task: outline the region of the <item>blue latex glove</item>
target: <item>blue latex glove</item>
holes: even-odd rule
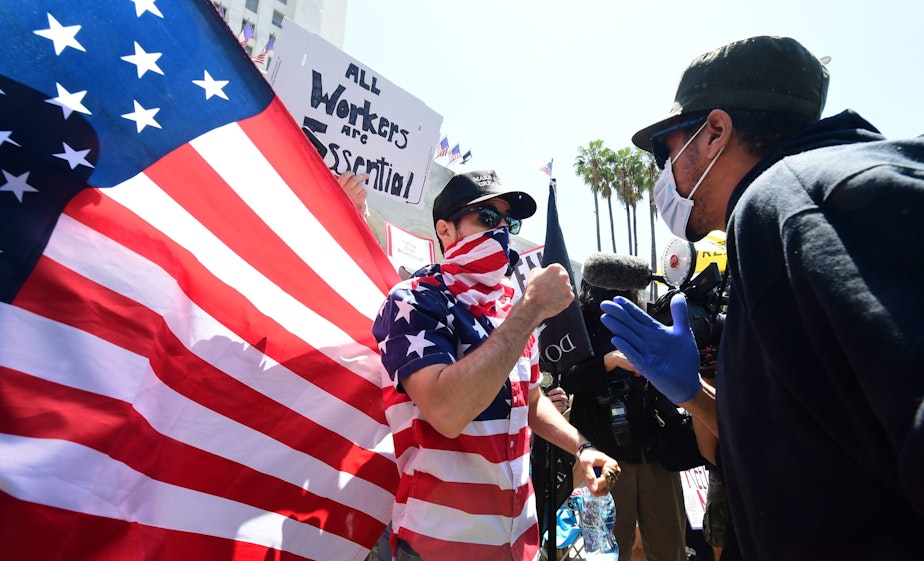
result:
[[[655,320],[624,297],[617,297],[612,301],[605,301],[601,304],[602,316],[601,321],[614,335],[612,342],[616,348],[622,352],[633,366],[673,403],[680,404],[693,398],[700,389],[700,377],[698,372],[700,359],[694,336],[690,327],[685,296],[679,292],[671,300],[670,308],[674,326],[668,327]]]

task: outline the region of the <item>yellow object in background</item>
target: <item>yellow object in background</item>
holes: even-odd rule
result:
[[[713,231],[701,240],[693,244],[696,251],[695,267],[694,272],[698,273],[705,269],[710,263],[715,262],[721,273],[725,271],[727,262],[726,241],[726,234],[721,231]]]

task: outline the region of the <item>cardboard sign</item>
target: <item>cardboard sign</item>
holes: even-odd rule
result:
[[[708,473],[704,466],[699,466],[681,473],[681,481],[684,498],[686,514],[692,529],[697,530],[702,529],[702,523],[705,512],[709,484],[708,480],[709,478]]]
[[[386,246],[386,254],[396,268],[403,267],[409,272],[413,272],[424,266],[435,262],[434,240],[418,236],[390,223],[385,220]]]
[[[435,147],[438,142],[442,117],[430,109],[425,104],[318,36],[286,19],[275,45],[275,52],[267,76],[277,94],[318,149],[331,170],[338,175],[347,171],[370,175],[367,185],[370,192],[423,208],[429,171]]]

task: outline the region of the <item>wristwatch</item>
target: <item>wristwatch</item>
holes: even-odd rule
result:
[[[596,448],[591,442],[584,442],[578,447],[575,453],[575,456],[578,461],[580,461],[580,456],[583,451],[589,448]]]

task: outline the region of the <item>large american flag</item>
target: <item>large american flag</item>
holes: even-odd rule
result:
[[[381,364],[369,329],[388,288],[399,279],[384,254],[316,152],[243,51],[210,2],[194,0],[48,1],[12,2],[0,17],[0,37],[29,55],[0,58],[0,550],[2,559],[195,559],[200,560],[361,559],[386,526],[397,482],[392,442],[383,411]]]

